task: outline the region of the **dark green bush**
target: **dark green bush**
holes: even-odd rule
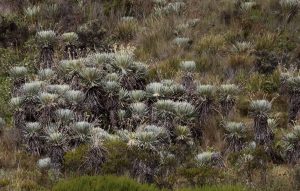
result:
[[[0,179],[0,189],[9,185],[10,183],[11,182],[7,179]]]
[[[127,177],[105,176],[81,176],[83,177],[74,178],[69,180],[65,180],[60,182],[54,186],[53,191],[159,191],[161,190],[152,185],[142,184],[138,183],[135,181]],[[218,186],[205,186],[197,188],[185,188],[176,191],[247,191],[247,189],[242,186],[238,185],[222,185]]]
[[[108,154],[106,162],[103,164],[102,169],[103,173],[109,174],[113,174],[117,175],[124,174],[129,168],[130,170],[131,156],[132,156],[130,152],[128,151],[127,146],[124,142],[118,141],[110,141],[105,144],[106,149],[107,147]]]
[[[177,191],[244,191],[248,190],[244,188],[244,187],[236,185],[225,185],[221,186],[206,186],[199,188],[197,188],[183,189]]]
[[[203,186],[207,184],[215,183],[218,180],[222,179],[222,172],[221,170],[209,167],[201,167],[196,168],[190,167],[192,168],[187,167],[189,168],[183,168],[179,169],[179,173],[181,176],[182,177],[188,181],[190,185],[195,186],[199,186],[197,185]]]
[[[21,18],[17,15],[12,13],[5,16],[4,17],[1,13],[0,16],[0,47],[5,47],[18,46],[25,42],[26,40],[29,36],[28,30],[26,26],[20,19]]]
[[[9,103],[9,99],[10,93],[9,95],[10,87],[10,80],[5,77],[1,76],[0,77],[0,116],[4,118],[8,122],[10,121],[11,113],[9,109],[10,107],[8,103]]]
[[[239,99],[237,106],[237,107],[239,111],[242,116],[247,116],[249,111],[250,100],[246,97],[245,96],[241,96]]]
[[[68,151],[64,156],[64,167],[69,171],[75,171],[79,169],[84,161],[84,157],[85,157],[88,151],[88,146],[84,145],[83,145],[81,146],[80,146],[74,150]]]
[[[126,177],[104,176],[84,176],[82,177],[76,178],[59,182],[58,184],[54,186],[53,191],[159,191],[159,189],[151,185],[142,184],[138,183],[135,181]]]
[[[10,68],[16,65],[22,61],[22,58],[16,54],[15,49],[11,48],[3,49],[5,48],[0,48],[0,53],[1,57],[0,58],[0,64],[1,68],[0,75],[3,76],[7,77],[9,72]]]

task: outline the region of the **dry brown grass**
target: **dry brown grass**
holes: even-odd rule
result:
[[[13,191],[33,190],[37,190],[41,189],[40,184],[47,185],[49,180],[44,181],[40,178],[49,176],[42,173],[37,169],[36,165],[36,161],[37,161],[36,157],[32,156],[25,152],[22,148],[18,143],[20,141],[18,137],[17,132],[13,129],[7,129],[4,133],[0,138],[0,182],[6,183],[2,189],[0,184],[0,190],[8,191],[15,190]]]

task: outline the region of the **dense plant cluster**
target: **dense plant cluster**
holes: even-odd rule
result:
[[[83,145],[88,145],[82,154],[84,159],[80,159],[78,168],[83,169],[88,173],[100,173],[102,165],[109,160],[109,150],[105,147],[112,142],[120,142],[130,150],[134,150],[138,157],[132,159],[127,170],[134,177],[144,182],[153,182],[157,176],[164,176],[170,169],[160,169],[166,160],[176,159],[178,164],[192,159],[193,168],[210,168],[221,169],[225,167],[224,156],[234,152],[248,153],[248,145],[253,144],[251,153],[247,157],[255,157],[256,147],[261,147],[267,158],[257,159],[260,165],[266,165],[267,161],[278,157],[273,145],[274,136],[273,131],[276,122],[268,116],[272,106],[268,100],[253,100],[250,104],[249,111],[254,120],[253,129],[254,137],[249,136],[249,129],[243,123],[227,121],[233,111],[240,88],[233,84],[225,84],[219,85],[203,84],[195,79],[196,71],[196,65],[194,61],[181,61],[179,75],[183,77],[179,81],[168,79],[147,83],[147,65],[134,60],[134,56],[130,48],[124,48],[115,52],[90,54],[85,57],[76,58],[76,49],[70,48],[70,44],[76,44],[77,37],[76,33],[64,33],[61,38],[65,43],[70,56],[56,63],[53,60],[53,46],[56,41],[56,34],[52,31],[40,31],[37,35],[37,41],[40,45],[40,63],[36,74],[29,75],[26,67],[13,67],[10,72],[13,82],[13,97],[10,103],[15,107],[14,118],[14,125],[18,130],[21,137],[21,141],[29,152],[42,158],[38,162],[38,166],[43,169],[47,168],[60,170],[64,169],[64,165],[70,163],[64,155],[70,151],[79,148]],[[203,132],[209,122],[208,118],[223,118],[219,126],[224,126],[224,139],[227,143],[226,152],[202,150],[198,145],[205,139]],[[282,155],[287,157],[285,161],[295,163],[299,160],[299,138],[297,134],[298,127],[294,127],[294,132],[289,134],[283,139],[285,151]],[[288,77],[286,79],[287,88],[293,93],[297,91],[297,77]],[[160,158],[148,161],[151,156]],[[180,153],[184,147],[186,153]]]
[[[30,153],[43,157],[50,157],[41,159],[38,164],[42,169],[47,166],[58,169],[62,168],[65,153],[83,144],[89,144],[89,150],[84,164],[85,168],[99,173],[101,164],[105,162],[107,153],[103,142],[116,140],[124,142],[128,147],[142,152],[146,151],[158,155],[163,153],[161,160],[174,154],[168,151],[171,145],[192,147],[202,139],[202,127],[206,122],[205,118],[215,113],[214,109],[229,113],[235,103],[238,87],[232,84],[224,85],[218,87],[211,85],[202,85],[194,80],[195,65],[194,61],[185,61],[181,63],[182,73],[181,83],[168,79],[146,84],[147,72],[147,65],[134,61],[134,57],[130,50],[122,50],[112,53],[95,53],[83,58],[64,60],[57,63],[53,63],[53,45],[57,35],[52,31],[40,31],[37,36],[38,41],[41,45],[41,63],[36,75],[31,76],[27,75],[28,70],[24,67],[13,67],[10,73],[13,79],[13,97],[10,103],[15,107],[14,120],[15,127],[20,131],[22,142]],[[138,175],[143,180],[152,182],[155,172],[159,168],[159,164],[152,164],[142,160],[135,160],[133,166],[132,173]],[[200,166],[224,166],[219,152],[202,152],[195,157],[196,163]],[[73,38],[68,38],[69,44],[73,42]],[[71,35],[76,37],[75,33]]]
[[[83,177],[77,178],[65,181],[62,181],[55,185],[53,191],[77,191],[81,190],[106,191],[159,191],[159,189],[154,186],[145,184],[140,184],[128,178],[124,177],[119,177],[109,176],[97,177],[93,176],[89,177],[85,176]],[[227,185],[225,186],[209,186],[201,188],[185,189],[179,191],[246,191],[242,186],[233,186]]]
[[[146,0],[111,0],[97,1],[73,0],[59,1],[51,0],[43,1],[37,0],[15,1],[2,0],[0,4],[0,146],[0,190],[37,190],[50,188],[60,179],[72,176],[93,175],[98,177],[85,177],[74,181],[99,182],[100,189],[106,174],[126,175],[142,183],[153,183],[161,189],[179,189],[183,187],[200,187],[204,189],[221,189],[220,185],[242,184],[256,190],[297,190],[299,186],[300,138],[299,118],[300,100],[300,67],[299,14],[300,4],[298,0]],[[130,182],[134,189],[140,187]]]

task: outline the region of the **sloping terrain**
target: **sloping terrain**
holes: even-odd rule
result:
[[[150,0],[105,0],[101,1],[71,0],[37,0],[15,1],[1,0],[0,5],[0,134],[0,190],[48,190],[62,179],[87,175],[107,175],[128,176],[141,183],[151,183],[162,189],[180,189],[184,187],[200,187],[212,185],[241,185],[248,189],[261,190],[296,190],[300,188],[300,127],[299,123],[300,95],[299,65],[300,61],[300,17],[299,12],[300,4],[299,0]]]

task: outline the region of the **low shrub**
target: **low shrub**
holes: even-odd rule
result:
[[[0,92],[0,116],[4,118],[5,120],[5,121],[9,122],[10,121],[11,113],[10,108],[8,102],[10,94],[9,95],[10,87],[10,80],[3,76],[0,76],[0,85],[1,89]]]
[[[80,146],[74,150],[67,152],[64,156],[64,167],[65,167],[67,171],[75,171],[79,169],[84,161],[85,158],[84,158],[88,151],[88,146],[84,145]]]
[[[217,179],[222,179],[222,172],[219,170],[214,168],[206,167],[203,167],[199,168],[183,168],[179,170],[179,174],[188,181],[190,185],[194,186],[199,185],[203,186],[217,181]]]
[[[9,185],[10,183],[11,182],[7,179],[0,179],[0,189]]]
[[[161,191],[156,186],[150,185],[137,183],[137,182],[127,177],[105,176],[84,176],[80,177],[61,181],[53,187],[52,191]],[[216,185],[214,186],[205,186],[197,188],[187,188],[176,190],[179,191],[248,191],[245,187],[238,185]]]
[[[105,161],[102,167],[103,173],[108,174],[113,174],[118,175],[123,174],[129,169],[130,169],[131,156],[131,152],[128,151],[127,146],[126,144],[120,141],[110,141],[112,142],[107,142],[105,145],[108,151],[107,161]]]
[[[249,79],[248,77],[248,83],[246,86],[247,91],[256,92],[260,92],[258,91],[265,93],[270,93],[268,94],[274,93],[278,91],[280,86],[280,81],[279,77],[278,72],[273,72],[273,74],[269,75],[263,75],[257,72],[258,73],[254,73]]]
[[[131,179],[126,177],[104,176],[83,176],[81,177],[72,179],[59,182],[58,184],[54,186],[53,191],[159,191],[159,189],[154,186],[150,185],[142,184],[138,183]]]
[[[178,190],[179,191],[246,191],[247,189],[241,186],[237,185],[224,185],[220,186],[206,186],[199,188],[190,188]]]
[[[237,109],[238,109],[241,116],[247,116],[249,111],[250,100],[246,97],[244,96],[240,96],[240,98],[238,100]]]

